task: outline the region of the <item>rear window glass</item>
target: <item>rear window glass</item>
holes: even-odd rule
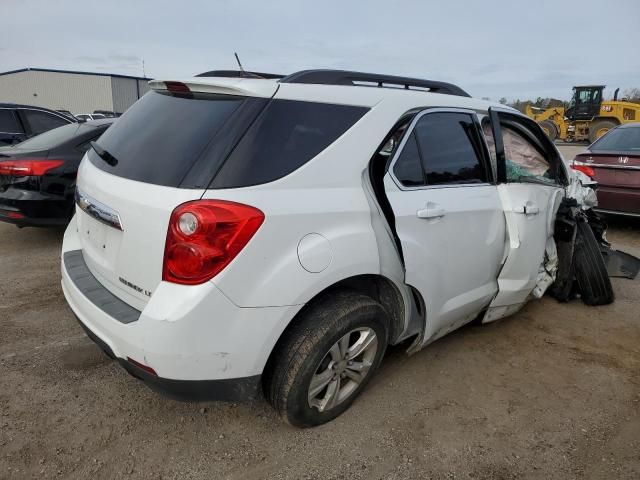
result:
[[[211,188],[228,188],[261,184],[276,180],[294,171],[319,154],[343,134],[367,112],[368,108],[342,105],[286,100],[274,100],[269,104],[252,125],[219,171],[212,183]]]
[[[20,143],[21,144],[16,145],[17,148],[40,149],[49,149],[60,145],[70,140],[81,133],[86,133],[94,128],[76,123],[72,123],[64,126],[53,129]]]
[[[368,109],[360,107],[284,100],[271,100],[233,96],[195,94],[193,98],[152,91],[133,105],[96,143],[117,160],[114,166],[101,159],[93,149],[89,150],[89,158],[98,168],[118,176],[142,182],[174,187],[197,188],[227,188],[254,185],[269,182],[287,175],[320,153],[352,126]]]
[[[640,151],[640,127],[629,127],[625,128],[617,128],[609,132],[588,148],[593,152],[604,151],[633,152]]]
[[[197,95],[192,98],[176,97],[163,93],[151,91],[140,99],[101,136],[97,143],[118,161],[114,166],[104,161],[91,149],[89,155],[90,160],[99,168],[115,175],[142,182],[175,187],[179,186],[186,174],[207,147],[216,134],[246,99],[242,97],[203,95]]]

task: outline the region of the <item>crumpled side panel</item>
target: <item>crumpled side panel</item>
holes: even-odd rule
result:
[[[569,169],[570,183],[567,189],[567,197],[575,199],[584,211],[585,210],[595,207],[598,203],[595,189],[593,188],[596,184],[592,179],[582,172]]]
[[[536,285],[532,293],[535,298],[541,298],[549,287],[553,284],[556,278],[556,274],[558,270],[559,262],[558,254],[555,241],[553,237],[547,239],[545,254],[545,261],[540,267],[536,281]]]

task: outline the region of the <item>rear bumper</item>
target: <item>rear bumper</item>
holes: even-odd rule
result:
[[[18,226],[33,226],[44,227],[66,225],[69,221],[73,206],[73,200],[57,195],[44,194],[40,192],[9,187],[5,192],[0,192],[0,221],[14,224]]]
[[[615,210],[610,210],[597,207],[593,209],[599,213],[610,215],[618,215],[632,217],[640,217],[640,212],[636,213],[634,212],[630,212]]]
[[[640,215],[640,184],[638,188],[611,187],[599,185],[597,190],[598,204],[595,210],[607,213],[630,215]]]
[[[109,357],[116,360],[129,374],[145,383],[149,388],[175,400],[186,401],[227,401],[231,402],[240,401],[246,402],[259,398],[261,394],[261,375],[242,378],[215,380],[176,380],[159,377],[152,374],[124,359],[116,357],[111,348],[94,333],[76,316],[79,323],[89,338],[95,342]]]
[[[260,377],[273,347],[283,330],[301,306],[242,308],[235,305],[211,282],[195,286],[185,286],[161,282],[137,319],[125,323],[117,318],[116,310],[107,313],[108,308],[98,299],[107,299],[108,295],[96,296],[70,275],[62,260],[62,288],[68,304],[89,336],[133,375],[142,380],[150,387],[174,398],[196,400],[246,401],[255,398],[260,392]],[[63,254],[79,250],[79,242],[74,219],[64,235]],[[155,370],[155,376],[133,363],[129,359]],[[106,289],[102,284],[91,287]]]

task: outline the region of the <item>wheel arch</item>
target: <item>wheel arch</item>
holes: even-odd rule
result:
[[[392,279],[380,274],[360,274],[344,278],[323,289],[315,294],[293,317],[282,331],[272,347],[264,367],[265,372],[269,371],[273,358],[289,332],[303,316],[305,312],[319,300],[334,292],[346,290],[354,291],[368,296],[380,303],[389,316],[389,343],[393,344],[412,335],[421,333],[422,326],[417,322],[412,322],[411,317],[407,320],[407,314],[411,315],[415,309],[410,302],[414,302],[418,305],[417,309],[419,313],[424,312],[424,302],[415,289],[407,287],[406,295],[410,297],[406,299],[399,286]]]

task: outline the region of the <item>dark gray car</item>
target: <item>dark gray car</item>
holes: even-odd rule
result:
[[[24,105],[4,103],[0,103],[0,146],[11,145],[21,142],[27,139],[58,127],[77,122],[77,120],[62,113],[40,107]]]

